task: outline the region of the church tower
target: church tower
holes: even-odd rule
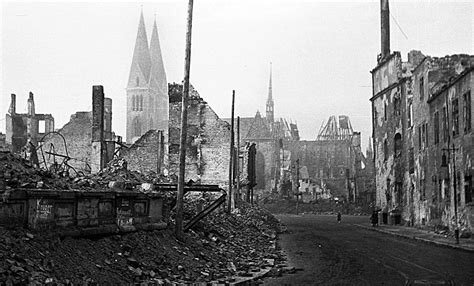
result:
[[[274,121],[274,104],[272,96],[272,68],[270,63],[270,72],[269,87],[268,96],[266,104],[266,118],[269,124],[272,125]]]
[[[159,42],[157,25],[155,19],[149,47],[144,21],[143,12],[141,12],[138,29],[127,88],[127,121],[126,142],[130,144],[137,140],[141,136],[151,129],[159,130],[163,130],[165,137],[165,142],[167,142],[168,134],[169,106],[168,89],[165,71]]]

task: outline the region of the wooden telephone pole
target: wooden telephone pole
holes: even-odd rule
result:
[[[233,201],[232,196],[233,196],[232,191],[233,186],[234,160],[234,136],[234,110],[235,94],[235,90],[233,90],[232,95],[231,119],[231,130],[230,149],[229,170],[229,190],[227,196],[227,212],[231,214]]]
[[[183,205],[184,189],[185,164],[186,152],[187,124],[187,110],[189,91],[190,65],[191,55],[192,14],[193,10],[193,0],[189,0],[188,7],[187,29],[186,38],[185,61],[185,69],[183,90],[182,99],[181,126],[179,156],[179,168],[177,192],[176,213],[176,223],[175,234],[178,239],[183,239],[183,217],[184,209]]]

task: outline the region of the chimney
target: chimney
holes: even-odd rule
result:
[[[11,101],[10,106],[8,112],[12,115],[16,113],[16,96],[15,94],[11,94]]]
[[[104,98],[104,137],[106,149],[105,153],[106,155],[105,160],[105,164],[106,164],[113,159],[115,149],[115,145],[113,141],[112,122],[112,99],[108,97]]]
[[[28,108],[28,116],[35,116],[35,107],[33,93],[31,92],[29,92],[29,97],[27,102]]]
[[[385,59],[386,57],[390,55],[390,22],[389,15],[390,17],[389,8],[389,0],[380,0],[381,10],[381,60]]]
[[[105,155],[104,132],[104,97],[103,86],[93,86],[92,105],[92,144],[91,161],[90,159],[91,167],[91,172],[95,173],[102,170],[105,166]]]

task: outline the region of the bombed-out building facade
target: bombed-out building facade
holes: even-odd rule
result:
[[[471,130],[472,122],[472,100],[470,94],[473,85],[471,80],[474,63],[474,55],[454,55],[442,57],[425,56],[419,51],[408,52],[408,60],[404,62],[399,52],[390,53],[388,1],[381,1],[382,15],[382,53],[378,56],[377,65],[371,72],[373,81],[372,110],[373,138],[376,186],[376,206],[381,209],[383,222],[392,217],[394,223],[405,223],[409,225],[430,225],[452,229],[459,228],[466,232],[471,231],[474,222],[472,212],[472,159],[473,139]]]
[[[6,115],[6,122],[5,147],[9,149],[13,152],[18,152],[35,145],[43,140],[43,136],[52,131],[54,131],[54,117],[50,114],[42,114],[36,113],[35,106],[34,96],[32,92],[30,92],[27,102],[27,113],[17,113],[17,109],[16,94],[11,94],[11,100],[9,109]]]
[[[367,160],[371,155],[371,150],[370,143],[366,155],[361,150],[361,136],[359,132],[353,130],[348,116],[341,115],[339,116],[330,116],[327,122],[323,125],[318,134],[316,140],[306,140],[295,142],[292,147],[292,157],[293,165],[297,162],[300,168],[306,168],[308,175],[308,179],[312,181],[315,189],[320,189],[323,194],[325,191],[335,198],[360,205],[368,205],[373,202],[374,193],[372,160]],[[299,190],[304,193],[311,191],[309,187],[305,187]]]

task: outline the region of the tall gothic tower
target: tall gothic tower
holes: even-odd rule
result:
[[[266,118],[268,122],[270,125],[273,124],[274,120],[274,104],[272,96],[272,68],[270,63],[270,72],[269,87],[268,96],[266,104]]]
[[[155,19],[149,47],[143,15],[143,12],[141,12],[136,40],[130,72],[127,88],[127,126],[126,143],[132,143],[149,130],[153,129],[158,130],[163,130],[165,137],[165,142],[167,142],[168,134],[169,109],[168,88],[160,47],[156,22]]]

